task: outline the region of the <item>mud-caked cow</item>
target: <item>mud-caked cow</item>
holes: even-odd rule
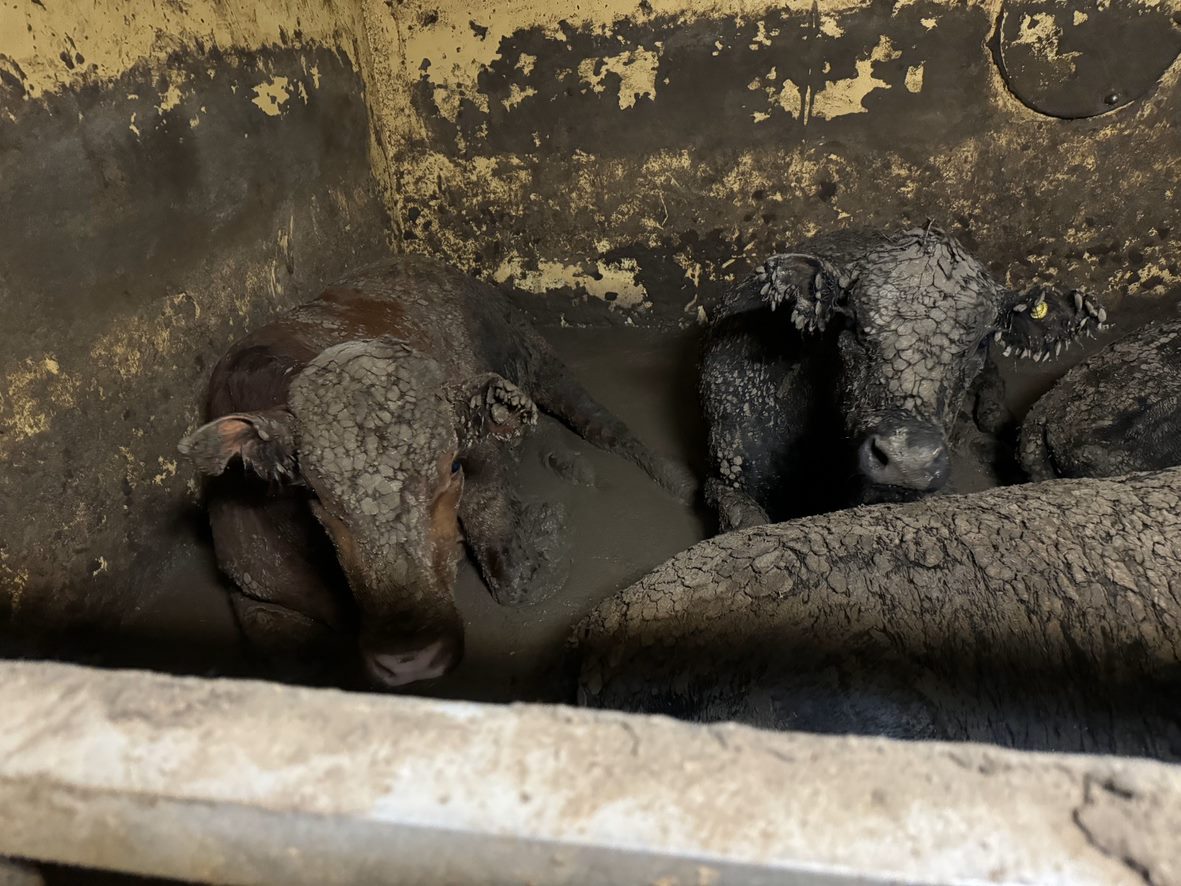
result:
[[[999,375],[988,359],[993,348],[1038,361],[1052,359],[1080,335],[1103,326],[1106,313],[1093,299],[1077,291],[1039,288],[1017,293],[998,283],[951,235],[930,227],[897,234],[846,232],[816,238],[789,252],[776,255],[725,295],[708,331],[700,381],[711,466],[705,494],[726,530],[817,513],[858,503],[915,498],[944,488],[950,476],[949,435],[963,411],[994,436],[1008,420]]]
[[[1069,371],[1030,409],[1021,430],[1020,461],[1031,479],[1105,477],[1138,471],[1156,470],[1181,464],[1181,317],[1152,322],[1114,342]]]
[[[243,338],[218,362],[209,384],[207,408],[210,421],[182,441],[180,448],[210,480],[207,498],[218,562],[237,587],[233,599],[242,629],[258,648],[286,665],[319,663],[358,646],[369,677],[391,687],[442,675],[460,659],[464,630],[452,596],[462,540],[499,603],[535,602],[562,586],[567,565],[561,542],[563,514],[551,504],[524,502],[514,489],[515,444],[537,421],[537,406],[556,416],[589,441],[628,458],[677,495],[687,495],[692,487],[682,469],[652,454],[623,424],[591,398],[503,292],[428,258],[407,256],[387,261],[342,279],[317,298]]]

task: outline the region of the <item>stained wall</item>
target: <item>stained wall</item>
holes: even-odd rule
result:
[[[767,254],[812,233],[838,226],[943,224],[1014,284],[1059,278],[1114,294],[1161,296],[1177,284],[1179,109],[1177,52],[1181,47],[1181,5],[1165,0],[1121,3],[1014,0],[788,0],[659,0],[550,3],[539,0],[507,0],[479,7],[447,0],[365,0],[366,24],[374,55],[373,102],[393,186],[387,195],[396,237],[406,248],[448,255],[477,273],[543,294],[561,311],[573,296],[622,319],[673,322],[695,319],[725,285]]]
[[[387,250],[387,222],[370,161],[372,131],[365,98],[359,6],[333,0],[267,0],[242,5],[203,0],[182,3],[42,2],[6,2],[0,10],[0,397],[0,617],[9,648],[47,622],[116,627],[144,603],[126,582],[139,565],[165,555],[171,537],[192,531],[195,482],[176,456],[176,440],[200,418],[201,388],[220,352],[248,327],[313,293],[326,277]]]

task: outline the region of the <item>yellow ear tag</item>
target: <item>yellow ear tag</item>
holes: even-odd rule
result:
[[[1042,301],[1034,305],[1029,315],[1035,320],[1039,320],[1043,319],[1047,316],[1049,309],[1047,301]]]

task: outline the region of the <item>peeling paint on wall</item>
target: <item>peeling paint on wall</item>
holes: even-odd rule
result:
[[[372,98],[378,128],[390,150],[390,204],[404,248],[438,253],[472,271],[539,291],[604,295],[589,269],[627,266],[641,290],[625,310],[688,318],[758,257],[821,230],[847,224],[921,224],[933,217],[950,227],[1017,284],[1058,270],[1092,286],[1147,291],[1167,278],[1147,268],[1178,266],[1163,240],[1147,232],[1156,221],[1173,230],[1160,185],[1165,176],[1140,158],[1178,153],[1176,131],[1167,125],[1176,69],[1134,118],[1072,131],[1052,129],[1008,90],[988,48],[1002,6],[999,0],[966,3],[920,0],[884,5],[867,2],[662,2],[565,8],[519,0],[474,15],[460,4],[408,0],[391,9],[373,0],[365,3],[365,22],[376,58],[397,61],[375,69]],[[1083,239],[1126,224],[1140,227],[1135,270],[1116,270],[1114,252],[1097,266],[1069,247],[1067,228]],[[1031,41],[1055,36],[1033,15]],[[1080,175],[1091,184],[1086,206],[1075,196]],[[1131,186],[1137,211],[1119,196]],[[630,67],[644,77],[625,84]]]
[[[922,89],[924,73],[924,66],[922,63],[908,67],[905,80],[905,86],[908,91],[912,93],[919,93]]]
[[[498,283],[511,282],[522,290],[539,294],[561,290],[575,286],[589,295],[620,307],[633,308],[644,306],[646,293],[636,277],[638,266],[634,259],[623,258],[614,263],[602,261],[596,263],[592,272],[579,267],[552,261],[541,261],[536,269],[526,269],[519,255],[504,260],[491,276]]]
[[[856,75],[852,77],[825,81],[825,87],[814,94],[811,113],[815,116],[831,120],[844,115],[865,113],[869,110],[864,103],[865,98],[875,89],[889,89],[891,84],[874,76],[875,63],[893,60],[901,56],[894,49],[888,36],[882,35],[867,57],[856,60]]]
[[[11,556],[0,545],[0,588],[7,591],[10,612],[15,615],[20,611],[24,594],[30,578],[28,569],[10,564]]]
[[[290,82],[287,77],[277,76],[253,87],[253,103],[268,116],[279,116],[290,97],[290,93],[288,87]]]
[[[152,310],[143,312],[132,318],[123,319],[112,329],[99,337],[91,348],[87,362],[98,370],[111,372],[126,380],[132,380],[140,376],[148,366],[158,365],[176,349],[174,339],[181,339],[192,334],[194,324],[200,319],[201,311],[197,301],[186,293],[180,293],[155,304]]]
[[[24,94],[31,100],[74,83],[111,81],[141,62],[161,63],[180,45],[216,46],[223,51],[238,47],[250,48],[288,42],[298,33],[300,41],[339,45],[347,52],[359,26],[359,7],[312,0],[263,0],[239,7],[214,0],[187,0],[183,3],[141,3],[130,6],[118,0],[92,0],[88,2],[21,3],[3,11],[0,29],[0,54],[17,67]]]
[[[50,426],[55,411],[71,409],[76,405],[80,382],[77,376],[69,373],[63,374],[58,360],[52,354],[37,358],[26,358],[3,376],[3,394],[0,398],[0,426],[5,432],[0,438],[0,454],[8,447],[45,432]]]
[[[579,76],[596,92],[602,93],[606,88],[607,74],[613,74],[618,80],[617,90],[619,109],[625,110],[634,106],[637,100],[643,97],[654,98],[656,87],[655,82],[660,56],[655,52],[641,47],[611,56],[583,60],[578,67]]]
[[[165,91],[160,94],[160,101],[156,108],[158,114],[163,114],[179,106],[182,99],[182,94],[178,83],[170,83]]]
[[[152,483],[158,486],[163,486],[165,483],[176,475],[178,467],[177,461],[173,458],[165,459],[162,455],[156,459],[161,470],[152,477]]]
[[[1061,53],[1059,48],[1062,32],[1057,26],[1053,16],[1045,13],[1037,13],[1030,15],[1024,15],[1019,26],[1019,36],[1014,42],[1018,45],[1025,45],[1038,46],[1044,49],[1049,56],[1059,58],[1067,57],[1074,53]]]

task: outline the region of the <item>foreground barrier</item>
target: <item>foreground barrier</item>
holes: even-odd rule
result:
[[[1181,768],[1146,761],[1009,752],[976,745],[929,744],[768,733],[733,725],[695,726],[666,719],[543,706],[492,706],[297,688],[256,682],[178,678],[138,672],[106,672],[64,665],[8,662],[0,665],[0,855],[215,883],[290,884],[387,883],[876,883],[899,882],[1177,883],[1181,816]]]

